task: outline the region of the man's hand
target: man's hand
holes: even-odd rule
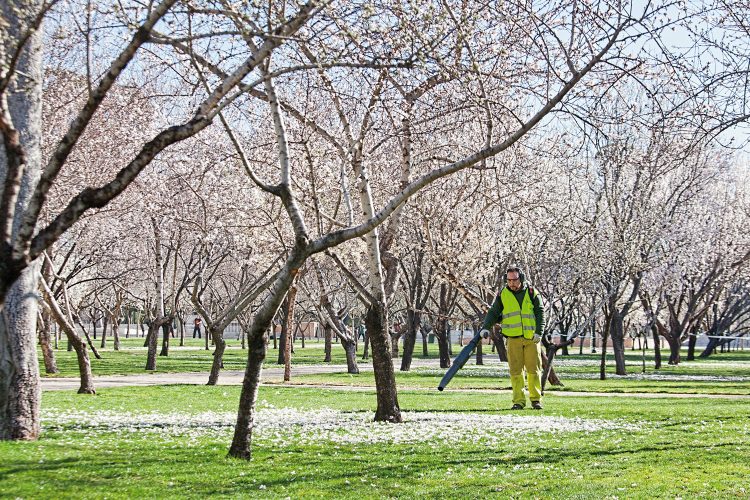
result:
[[[480,332],[480,334],[481,338],[488,339],[490,335],[490,332],[486,329],[482,329]]]
[[[534,334],[532,338],[533,342],[536,344],[538,344],[541,340],[541,336],[538,334]]]

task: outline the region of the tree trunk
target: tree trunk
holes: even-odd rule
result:
[[[364,360],[368,359],[369,355],[370,343],[370,339],[369,330],[368,332],[365,325],[365,331],[363,341],[364,344],[362,360]]]
[[[626,375],[624,336],[624,332],[623,317],[619,310],[614,309],[610,318],[609,329],[610,330],[609,335],[612,340],[617,375]]]
[[[661,341],[657,325],[655,323],[651,328],[654,345],[654,357],[655,369],[660,369],[662,365],[661,346]]]
[[[25,270],[8,291],[0,316],[0,440],[35,440],[39,437],[40,427],[39,415],[41,394],[40,379],[36,346],[37,297],[38,265],[34,264]]]
[[[407,311],[406,331],[404,335],[403,350],[403,356],[400,371],[409,371],[413,356],[416,340],[416,335],[420,320],[420,315],[412,310]]]
[[[666,337],[668,342],[670,350],[670,355],[668,363],[670,365],[678,365],[681,360],[680,354],[681,344],[679,335],[670,334]]]
[[[116,352],[120,350],[120,343],[119,328],[120,320],[114,317],[111,322],[112,326],[113,344],[113,348]]]
[[[170,323],[166,323],[162,325],[162,347],[159,356],[164,356],[168,358],[169,354],[170,332],[172,329],[171,321]]]
[[[207,384],[212,386],[217,384],[220,372],[223,367],[223,355],[226,347],[226,343],[223,337],[223,332],[212,332],[215,336],[215,349],[213,356],[212,366]],[[212,329],[206,328],[206,332]]]
[[[272,324],[273,318],[305,258],[299,248],[295,248],[286,263],[285,268],[270,289],[268,295],[256,312],[248,337],[248,358],[242,386],[237,420],[228,456],[249,460],[251,456],[251,441],[255,412],[255,406],[263,361],[266,355],[266,339],[264,334]]]
[[[507,356],[507,352],[504,341],[503,336],[497,332],[493,331],[491,337],[493,343],[497,351],[500,362],[507,362],[508,360]]]
[[[158,332],[161,327],[171,321],[171,317],[167,316],[163,316],[153,319],[151,322],[147,336],[148,345],[147,360],[145,370],[156,370],[156,354],[158,342]]]
[[[360,372],[358,368],[356,357],[356,340],[345,339],[341,339],[341,344],[345,351],[347,366],[347,373],[352,374],[359,374]]]
[[[103,324],[101,340],[100,348],[103,349],[106,347],[106,338],[108,325],[109,323],[108,318],[105,317],[103,320]]]
[[[52,325],[51,317],[46,311],[42,311],[38,327],[39,341],[43,355],[45,369],[45,373],[50,374],[60,373],[57,367],[53,349],[50,344],[50,337],[49,333],[51,329]]]
[[[375,374],[375,378],[377,397],[377,407],[374,421],[384,421],[398,423],[402,422],[402,418],[398,404],[394,369],[390,349],[391,337],[387,330],[387,315],[383,304],[375,302],[368,308],[365,318],[366,327],[372,346],[373,369]]]
[[[246,366],[240,398],[237,423],[228,455],[232,457],[249,460],[251,456],[251,443],[255,412],[255,406],[262,368],[266,353],[266,340],[263,334],[267,326],[258,325],[257,317],[248,336],[248,361]]]
[[[283,327],[286,332],[286,338],[287,342],[284,351],[284,376],[283,380],[286,382],[290,381],[291,377],[291,356],[293,351],[292,347],[293,343],[293,332],[295,331],[294,320],[294,311],[297,292],[296,279],[292,281],[292,283],[287,294],[285,315]]]
[[[325,338],[324,341],[324,351],[325,355],[324,358],[324,362],[331,363],[332,345],[332,338],[333,330],[331,326],[326,322],[324,322],[324,334]]]
[[[93,377],[91,369],[90,361],[86,344],[79,337],[69,337],[70,340],[76,353],[80,377],[80,386],[77,394],[97,394],[93,383]]]
[[[547,383],[551,385],[558,386],[564,386],[555,372],[554,365],[551,365],[549,371],[547,378]],[[546,370],[547,366],[551,362],[543,348],[541,353],[542,361],[542,371]],[[554,356],[550,359],[554,360]]]
[[[448,341],[449,333],[449,328],[450,328],[448,320],[444,318],[439,318],[436,322],[435,327],[433,331],[437,339],[439,354],[440,367],[447,370],[451,365],[451,360]]]
[[[3,56],[9,56],[4,50],[12,46],[12,41],[19,41],[28,35],[16,62],[16,71],[9,81],[4,93],[7,97],[7,108],[2,111],[9,116],[18,134],[15,138],[12,130],[3,130],[4,140],[0,146],[0,175],[4,186],[16,186],[16,200],[2,200],[14,203],[13,219],[8,224],[10,244],[14,243],[21,228],[22,218],[39,178],[41,167],[41,104],[43,75],[42,70],[42,29],[30,32],[18,15],[29,18],[38,13],[42,4],[41,0],[11,0],[0,3],[4,35],[9,36],[10,44],[3,40]],[[3,278],[2,287],[7,290],[4,300],[0,300],[0,440],[36,440],[40,431],[41,388],[36,346],[36,324],[38,312],[38,299],[37,292],[40,264],[38,261],[29,265],[12,284]],[[3,272],[11,262],[2,262]],[[4,63],[3,72],[9,70]]]
[[[179,330],[179,346],[182,347],[184,346],[185,332],[185,317],[183,316],[178,316],[177,319]]]

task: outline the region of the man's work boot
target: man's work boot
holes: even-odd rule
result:
[[[532,408],[536,410],[540,410],[544,408],[543,407],[540,401],[532,401]]]
[[[513,407],[512,405],[511,410],[523,410],[524,408],[524,406],[520,404],[513,404]]]

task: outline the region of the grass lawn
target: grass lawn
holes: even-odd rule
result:
[[[211,495],[229,498],[383,498],[483,498],[490,497],[547,498],[746,498],[750,492],[747,458],[750,454],[750,401],[737,399],[562,397],[552,392],[547,397],[545,411],[508,412],[508,396],[467,391],[401,390],[399,396],[405,424],[373,424],[374,392],[273,386],[262,386],[251,462],[225,458],[237,409],[239,387],[159,386],[100,390],[97,396],[76,395],[72,391],[43,393],[43,436],[38,442],[0,442],[0,498],[204,498]]]

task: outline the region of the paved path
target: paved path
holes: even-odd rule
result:
[[[98,376],[93,379],[95,388],[119,387],[128,386],[179,385],[206,385],[208,373],[191,373],[147,373],[135,375],[122,375]],[[750,400],[750,395],[734,394],[639,393],[616,393],[560,391],[547,392],[547,396],[559,396],[566,397],[575,396],[643,398],[661,399],[666,398],[682,398],[733,399]],[[328,384],[307,384],[295,382],[295,376],[312,374],[347,373],[347,365],[299,365],[292,367],[292,386],[358,391],[372,391],[375,387]],[[76,377],[60,377],[58,378],[42,378],[42,391],[62,390],[77,390],[81,381]],[[271,367],[263,369],[261,383],[265,385],[277,385],[283,383],[283,367]],[[220,373],[218,385],[241,385],[245,372],[226,370]],[[510,393],[510,389],[456,389],[446,388],[446,392]],[[424,366],[431,367],[438,367],[436,360],[415,360],[411,366],[416,367]],[[400,390],[433,391],[437,392],[437,388],[407,387],[401,386]],[[360,372],[372,372],[372,366],[368,364],[359,364]],[[395,369],[399,369],[400,365],[396,364]],[[400,359],[394,362],[400,363]]]

